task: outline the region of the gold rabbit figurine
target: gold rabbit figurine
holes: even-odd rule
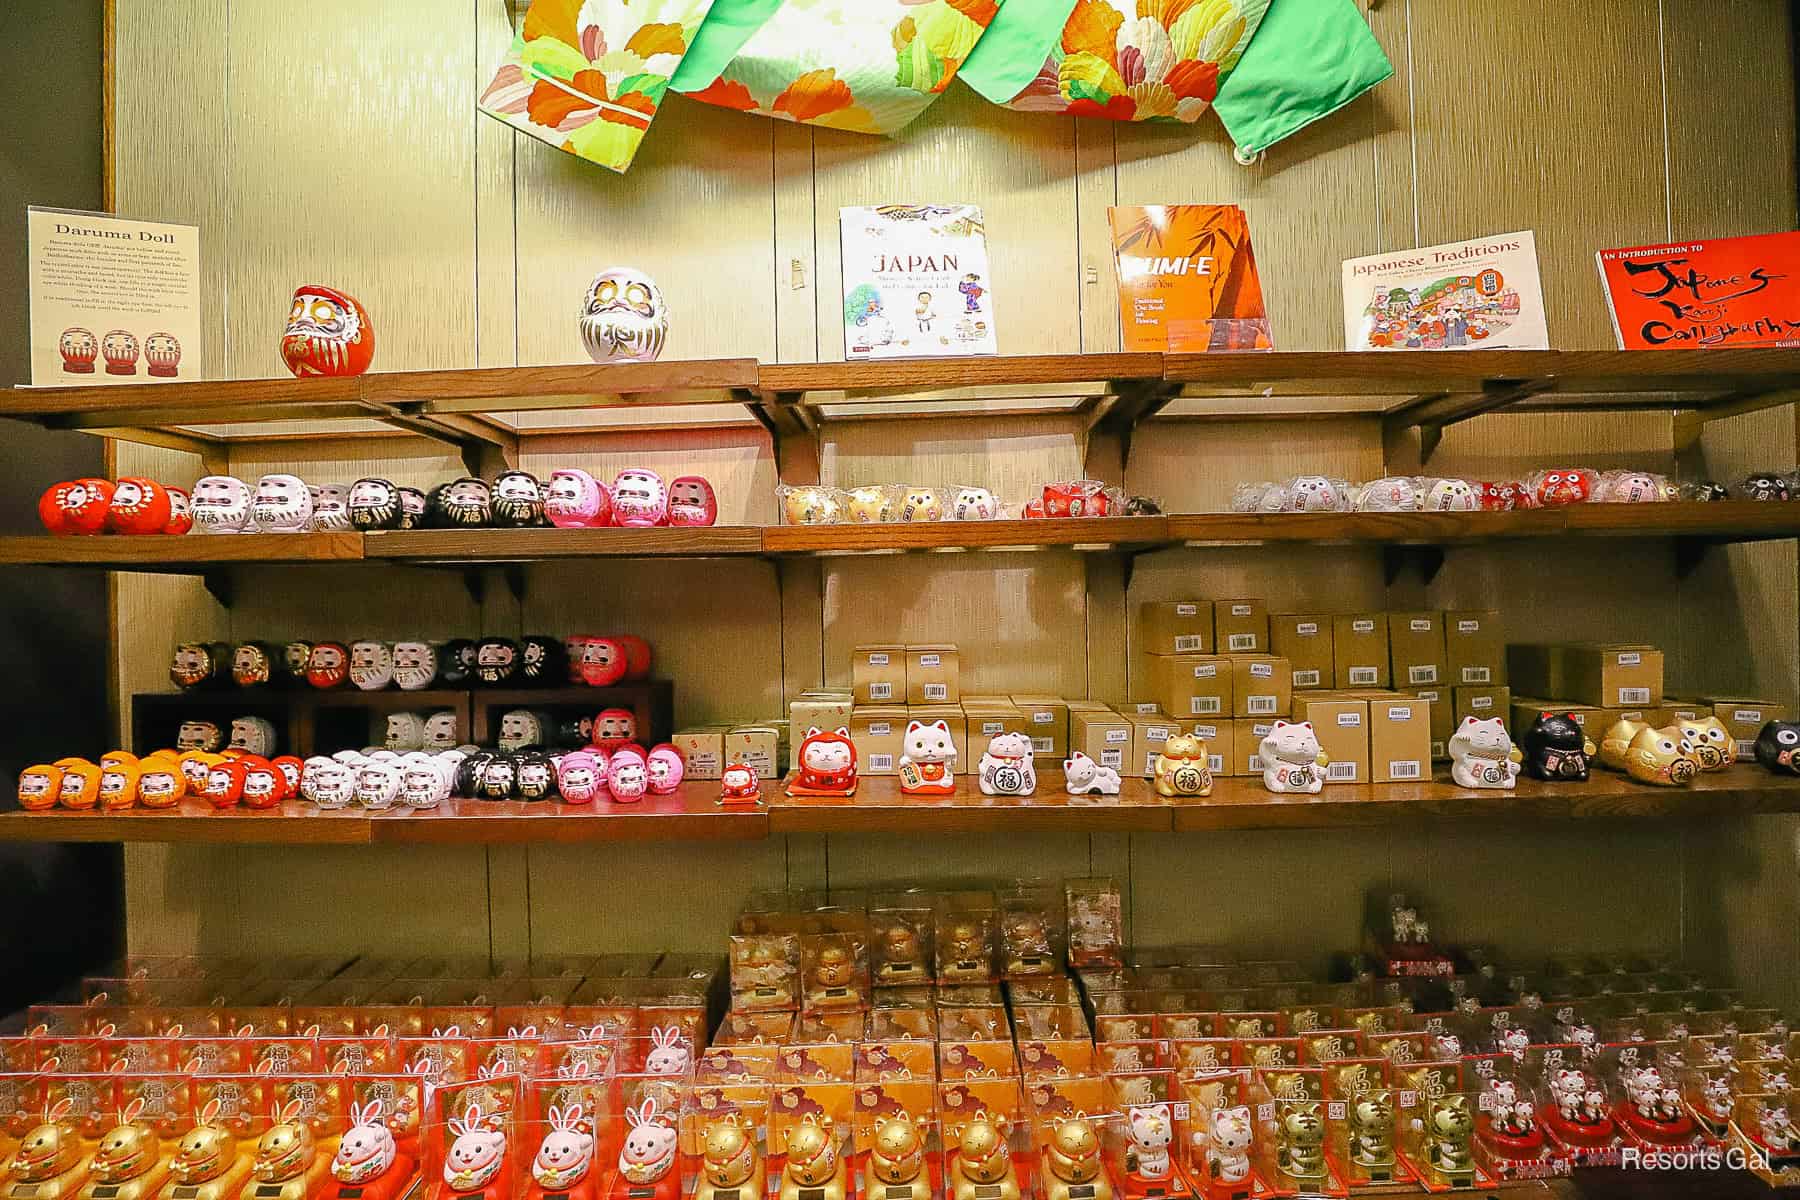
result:
[[[252,1171],[252,1156],[242,1152],[237,1139],[230,1129],[219,1122],[221,1103],[216,1099],[207,1102],[198,1116],[198,1123],[180,1138],[170,1165],[172,1177],[159,1194],[158,1200],[235,1200]]]
[[[329,1160],[317,1152],[312,1128],[302,1114],[302,1104],[296,1100],[290,1100],[274,1113],[275,1123],[259,1138],[252,1169],[253,1181],[242,1194],[242,1200],[307,1200],[329,1173]]]
[[[66,1097],[47,1107],[44,1122],[30,1130],[20,1142],[7,1168],[6,1200],[65,1200],[86,1181],[89,1169],[77,1128],[69,1119],[74,1103]]]
[[[154,1127],[142,1119],[146,1101],[140,1097],[129,1102],[120,1113],[120,1123],[103,1136],[92,1158],[90,1179],[76,1192],[79,1200],[144,1200],[155,1195],[170,1175],[169,1160],[163,1155],[160,1140]]]

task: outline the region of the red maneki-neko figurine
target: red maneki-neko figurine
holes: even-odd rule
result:
[[[789,796],[851,797],[857,788],[857,753],[845,726],[829,732],[812,726],[807,731],[797,753],[798,772],[787,784],[786,791]]]

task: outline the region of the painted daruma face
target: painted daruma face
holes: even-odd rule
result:
[[[243,480],[227,475],[204,476],[194,484],[191,500],[191,510],[195,524],[205,533],[234,533],[242,531],[249,525],[252,490]]]
[[[251,520],[259,531],[270,533],[290,533],[303,532],[310,526],[312,518],[312,504],[310,488],[298,477],[290,474],[272,474],[261,477],[251,507]]]
[[[307,680],[313,687],[323,689],[335,688],[342,685],[348,677],[348,651],[340,644],[332,642],[322,642],[313,645],[307,666]]]
[[[108,514],[108,527],[116,533],[138,535],[162,533],[171,517],[171,505],[167,491],[155,481],[140,477],[122,477],[115,486]]]
[[[417,690],[428,688],[437,677],[437,653],[428,643],[417,641],[402,641],[393,646],[393,679],[402,690]]]
[[[164,332],[155,332],[146,337],[144,345],[144,357],[151,377],[170,378],[178,376],[181,353],[179,341],[171,334]]]
[[[477,527],[487,525],[492,517],[492,498],[488,485],[479,479],[465,478],[439,485],[432,492],[427,502],[434,522],[447,527]]]
[[[604,487],[588,472],[578,469],[559,469],[551,473],[545,503],[545,512],[553,526],[565,528],[603,527],[611,521],[611,500]]]
[[[497,476],[492,487],[492,517],[495,524],[503,527],[522,528],[540,524],[544,515],[544,494],[536,477],[524,471],[509,471]]]
[[[367,691],[381,690],[392,684],[394,677],[394,663],[391,649],[383,642],[371,640],[360,640],[350,646],[349,676],[356,689]]]
[[[398,489],[390,481],[381,478],[367,477],[356,481],[350,488],[347,503],[349,525],[358,530],[382,530],[398,528],[403,517]]]
[[[671,526],[694,527],[713,525],[717,518],[717,500],[710,483],[701,476],[681,476],[670,482],[668,489],[667,521]]]
[[[169,497],[170,509],[170,516],[162,532],[169,535],[184,535],[192,529],[191,500],[188,491],[177,487],[169,487],[165,489]]]
[[[651,527],[662,523],[667,515],[668,493],[661,477],[654,472],[643,469],[631,469],[620,473],[615,479],[611,489],[614,520],[618,525],[626,527]]]
[[[594,362],[654,361],[662,351],[667,335],[668,316],[665,301],[653,280],[646,273],[630,267],[613,267],[598,273],[588,287],[580,320],[580,332],[584,346]]]
[[[73,374],[93,374],[99,350],[99,340],[92,331],[81,327],[72,327],[63,331],[59,339],[59,352],[63,360],[63,371]]]
[[[295,292],[281,346],[283,360],[295,376],[355,376],[368,370],[374,356],[374,333],[367,311],[351,296],[335,289],[318,285],[303,285]]]
[[[136,337],[128,331],[114,330],[108,332],[101,341],[101,352],[106,364],[106,373],[110,375],[128,376],[136,374],[140,348]]]

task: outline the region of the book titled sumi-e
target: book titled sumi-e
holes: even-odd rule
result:
[[[846,360],[997,354],[993,296],[981,209],[972,205],[886,205],[871,207],[847,207],[840,210]]]
[[[1628,350],[1727,348],[1800,346],[1800,232],[1770,234],[1604,250],[1596,255],[1618,346]]]
[[[1521,231],[1346,260],[1342,268],[1346,349],[1354,351],[1507,349],[1549,349],[1549,341],[1533,232]]]
[[[1235,205],[1111,206],[1109,213],[1118,282],[1122,347],[1129,352],[1195,352],[1273,349],[1272,335],[1252,249],[1246,215]]]

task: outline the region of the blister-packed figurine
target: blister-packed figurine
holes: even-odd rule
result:
[[[1585,781],[1589,778],[1589,765],[1598,749],[1570,713],[1540,712],[1521,740],[1524,773],[1535,779],[1560,782]]]
[[[1116,769],[1099,763],[1080,751],[1073,751],[1063,764],[1067,792],[1072,795],[1119,795],[1121,788],[1121,777]]]
[[[1646,727],[1636,734],[1624,755],[1625,771],[1632,778],[1642,782],[1668,786],[1691,786],[1698,775],[1699,767],[1691,746],[1675,726],[1660,730]]]
[[[941,720],[928,723],[915,720],[909,722],[903,734],[902,751],[897,764],[901,793],[912,795],[951,795],[955,789],[954,773],[957,751],[947,723]]]
[[[1536,471],[1522,482],[1536,507],[1554,507],[1586,502],[1593,498],[1599,475],[1591,469],[1567,467]]]
[[[1510,511],[1528,506],[1525,499],[1523,485],[1517,481],[1510,480],[1484,481],[1479,484],[1481,507],[1483,511]]]
[[[191,494],[191,510],[195,524],[202,533],[241,533],[250,528],[250,511],[254,492],[245,481],[229,475],[207,475],[195,482]]]
[[[1760,501],[1786,501],[1793,498],[1787,478],[1779,472],[1766,471],[1750,473],[1731,487],[1730,496],[1736,499]]]
[[[1452,760],[1451,776],[1457,785],[1466,788],[1514,789],[1521,769],[1520,757],[1501,718],[1482,719],[1471,716],[1464,719],[1449,739],[1447,748]]]
[[[1208,744],[1203,740],[1192,734],[1173,734],[1165,741],[1153,764],[1154,787],[1158,795],[1169,797],[1206,797],[1211,795],[1213,784]]]
[[[944,518],[944,496],[941,489],[919,486],[908,486],[900,495],[896,510],[896,520],[902,523],[936,522]]]
[[[1602,472],[1597,478],[1591,500],[1603,503],[1644,503],[1661,502],[1669,498],[1667,480],[1661,475],[1646,472],[1617,470]]]
[[[1260,743],[1258,753],[1263,766],[1264,787],[1276,793],[1319,793],[1322,789],[1329,760],[1321,746],[1310,722],[1291,722],[1276,720]]]
[[[1424,492],[1421,508],[1425,511],[1448,512],[1469,512],[1481,510],[1481,496],[1478,487],[1469,480],[1457,478],[1438,478],[1425,481]]]
[[[835,488],[819,485],[806,485],[796,486],[783,484],[778,488],[784,519],[789,525],[820,525],[840,523],[844,518],[844,494]]]
[[[1030,795],[1035,791],[1036,779],[1031,740],[1023,733],[1002,733],[993,736],[978,765],[978,785],[983,795]]]
[[[994,520],[1000,516],[1001,504],[993,492],[985,488],[969,486],[960,486],[951,493],[949,512],[951,519],[962,521],[981,520]]]
[[[795,755],[797,771],[785,788],[789,796],[829,796],[846,797],[854,795],[857,787],[857,753],[846,726],[830,731],[811,726],[805,733]]]
[[[1328,512],[1347,511],[1351,510],[1350,486],[1346,481],[1319,475],[1302,475],[1294,478],[1285,485],[1285,497],[1284,512]]]
[[[872,484],[851,488],[844,492],[844,511],[849,521],[855,523],[885,523],[895,520],[895,489],[892,485]]]

